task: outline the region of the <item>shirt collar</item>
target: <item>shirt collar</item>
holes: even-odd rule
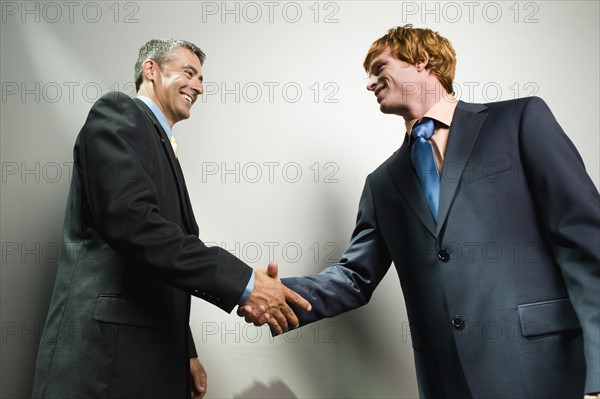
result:
[[[442,124],[447,128],[450,127],[457,104],[458,100],[450,94],[448,94],[427,111],[423,116],[431,119]],[[414,119],[405,122],[407,134],[410,136],[413,126],[421,119]]]
[[[150,98],[143,96],[137,96],[137,98],[144,102],[151,110],[155,116],[166,133],[170,140],[173,134],[171,128],[168,123],[165,116],[159,108]]]

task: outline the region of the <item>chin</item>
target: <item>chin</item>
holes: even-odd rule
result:
[[[385,114],[395,114],[396,112],[392,109],[391,108],[384,105],[385,104],[380,104],[380,111]]]
[[[391,105],[384,103],[386,102],[382,102],[380,105],[380,111],[385,114],[391,114],[396,115],[403,116],[406,110],[406,108],[401,106],[398,104],[394,106],[389,106]]]

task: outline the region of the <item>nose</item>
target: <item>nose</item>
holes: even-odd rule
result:
[[[195,80],[193,84],[191,86],[192,90],[193,90],[199,95],[203,94],[203,82],[199,79],[197,80]]]
[[[367,85],[367,90],[370,91],[374,91],[377,84],[377,77],[373,75],[370,75],[369,78]]]

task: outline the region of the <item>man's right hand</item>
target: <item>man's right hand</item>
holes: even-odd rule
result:
[[[266,268],[259,268],[254,270],[255,276],[254,288],[251,295],[244,305],[239,307],[237,313],[240,317],[244,317],[247,322],[252,323],[258,326],[268,323],[272,331],[278,334],[288,331],[290,327],[297,328],[300,322],[288,304],[288,302],[308,311],[312,308],[309,302],[304,299],[300,295],[286,287],[281,283],[278,275],[278,265],[272,261]]]

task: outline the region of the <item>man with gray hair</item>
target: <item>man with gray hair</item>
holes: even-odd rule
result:
[[[47,320],[40,344],[33,393],[33,398],[202,398],[206,392],[206,373],[198,359],[189,324],[191,295],[197,296],[229,312],[237,305],[254,311],[254,316],[280,333],[299,323],[286,301],[309,310],[310,304],[266,273],[276,274],[275,266],[254,270],[222,248],[206,246],[198,237],[198,229],[172,138],[172,125],[190,116],[190,109],[202,92],[204,53],[193,43],[176,40],[151,40],[141,48],[135,68],[137,98],[133,99],[123,93],[113,92],[102,97],[93,106],[75,144],[73,173],[63,229],[63,246]]]

